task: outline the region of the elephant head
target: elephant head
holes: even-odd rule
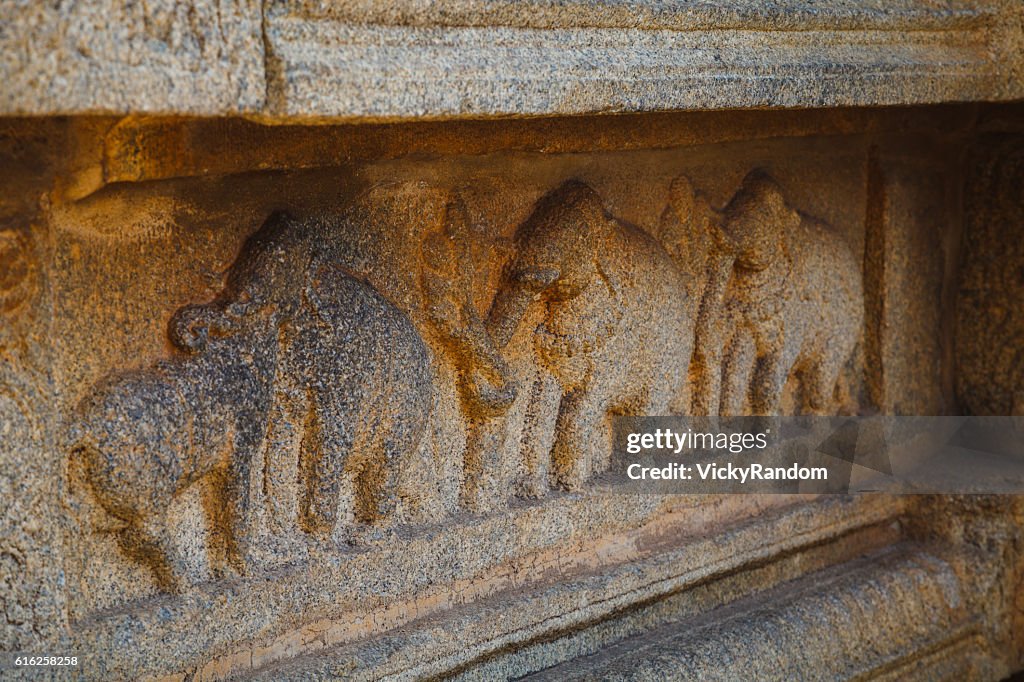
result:
[[[607,214],[597,193],[586,185],[577,181],[569,181],[540,200],[531,216],[518,230],[516,236],[516,255],[506,270],[488,318],[488,331],[498,347],[504,347],[514,334],[531,303],[541,298],[550,301],[566,301],[578,296],[593,282],[602,276],[601,260],[607,256],[608,238],[615,228],[613,220]]]
[[[286,213],[278,212],[271,215],[260,229],[247,239],[229,272],[225,287],[212,302],[184,306],[175,313],[169,324],[169,336],[176,347],[192,354],[205,350],[211,338],[234,336],[239,333],[256,334],[264,333],[275,327],[278,321],[294,314],[301,298],[312,255],[302,242],[303,225],[295,222]]]
[[[738,191],[724,210],[725,218],[719,241],[728,245],[737,266],[754,271],[764,270],[784,257],[786,231],[800,223],[800,216],[795,210],[789,207],[778,184],[762,170],[756,170],[747,174]]]

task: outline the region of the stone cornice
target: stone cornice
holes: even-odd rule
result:
[[[186,3],[156,3],[141,9],[107,1],[58,10],[39,4],[5,9],[8,29],[0,34],[1,115],[107,114],[242,115],[273,120],[377,120],[780,107],[826,107],[1020,99],[1024,94],[1021,58],[1022,10],[1016,3],[982,0],[935,3],[914,0],[880,3],[857,1],[817,3],[806,0],[742,1],[723,8],[690,2],[486,2],[462,0],[447,3],[343,1],[327,4],[300,1],[194,0]]]

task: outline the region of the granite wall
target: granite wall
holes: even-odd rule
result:
[[[0,39],[0,312],[0,652],[77,656],[77,666],[0,669],[4,675],[77,679],[694,679],[1001,678],[1024,666],[1021,504],[1016,496],[651,495],[621,492],[606,475],[615,415],[1021,415],[1024,408],[1022,203],[1021,8],[1009,2],[815,4],[789,1],[727,10],[607,3],[452,3],[443,13],[422,3],[201,2],[3,8],[15,19]]]

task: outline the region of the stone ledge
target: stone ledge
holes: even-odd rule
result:
[[[920,547],[897,545],[842,565],[816,572],[752,598],[726,606],[701,618],[671,623],[588,656],[525,678],[539,682],[559,680],[748,679],[766,680],[815,679],[991,679],[1006,673],[994,664],[976,612],[972,613],[970,588],[946,558]]]
[[[0,33],[0,74],[8,84],[0,98],[0,115],[142,114],[243,115],[279,120],[401,119],[769,107],[818,107],[913,104],[976,100],[1012,100],[1024,96],[1021,74],[1022,9],[999,0],[956,1],[941,8],[916,0],[893,3],[845,2],[824,6],[805,0],[788,0],[763,8],[749,1],[726,10],[695,6],[672,8],[651,1],[631,4],[578,2],[484,3],[461,1],[438,6],[419,2],[338,2],[324,8],[309,2],[258,3],[227,0],[193,0],[189,3],[155,3],[145,10],[131,11],[110,0],[99,7],[62,10],[32,6],[13,15],[10,30]]]
[[[274,13],[356,23],[446,27],[493,26],[546,29],[569,28],[639,28],[647,30],[663,30],[762,29],[767,26],[779,29],[799,30],[829,28],[921,28],[974,25],[999,11],[995,5],[974,0],[953,0],[940,4],[913,0],[891,0],[881,3],[860,0],[824,3],[805,0],[733,0],[727,3],[667,2],[652,0],[625,2],[614,0],[447,0],[441,4],[427,0],[399,0],[385,3],[374,0],[337,0],[327,3],[310,0],[273,0]]]
[[[121,677],[133,670],[140,655],[151,667],[169,675],[188,665],[203,680],[222,680],[269,665],[327,650],[339,650],[352,661],[379,658],[364,648],[378,649],[382,638],[391,641],[390,653],[367,670],[370,677],[416,667],[423,653],[416,638],[406,642],[403,633],[421,630],[448,611],[472,605],[459,626],[442,625],[440,630],[465,633],[463,637],[426,638],[436,664],[416,673],[436,674],[493,651],[517,630],[550,634],[711,579],[831,542],[833,562],[840,554],[835,540],[870,531],[852,547],[874,546],[902,511],[900,498],[825,499],[772,512],[746,509],[746,499],[724,498],[721,518],[712,523],[681,497],[674,512],[653,514],[642,526],[596,542],[577,535],[558,547],[527,546],[528,535],[518,527],[539,513],[564,518],[588,512],[588,523],[597,523],[594,512],[628,508],[625,498],[597,494],[568,500],[558,508],[527,508],[481,523],[451,526],[427,541],[438,548],[449,542],[480,543],[486,534],[503,537],[511,562],[490,571],[466,564],[458,587],[433,594],[430,575],[421,575],[419,588],[397,587],[410,569],[398,555],[414,554],[412,541],[397,551],[372,551],[278,575],[198,592],[173,605],[156,599],[72,625],[75,641],[83,646],[96,641],[126,641],[133,645],[108,657],[89,675]],[[202,652],[188,645],[195,634],[192,624],[211,608],[216,608],[221,627],[205,640]],[[497,609],[508,618],[477,608],[477,600],[503,603],[510,599],[516,604]],[[287,625],[315,617],[319,620],[296,630]],[[397,589],[402,599],[386,603],[382,596]],[[680,549],[679,538],[690,536],[694,542]],[[750,580],[732,588],[742,595]],[[705,535],[712,527],[722,530],[720,535]],[[467,537],[473,527],[481,537]]]
[[[898,540],[899,524],[848,527],[845,535],[820,543],[820,536],[806,537],[787,551],[774,551],[716,572],[654,580],[670,566],[687,566],[687,553],[681,551],[540,590],[508,594],[441,617],[424,619],[393,633],[343,646],[326,648],[255,669],[251,679],[270,680],[397,679],[656,679],[843,679],[997,679],[1005,673],[992,650],[992,641],[982,622],[981,586],[965,578],[961,567],[973,559],[957,551]],[[199,680],[220,679],[200,673]]]

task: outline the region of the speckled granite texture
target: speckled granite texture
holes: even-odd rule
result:
[[[8,114],[122,114],[247,115],[277,119],[418,118],[576,114],[604,112],[906,104],[1019,98],[1022,94],[1024,11],[1016,0],[873,1],[747,0],[732,3],[571,1],[500,2],[465,0],[437,3],[418,0],[310,2],[302,0],[202,0],[130,3],[108,0],[94,3],[5,3],[5,27],[0,33],[0,112]]]
[[[567,679],[1001,679],[1024,666],[1024,502],[1014,497],[635,494],[608,479],[612,417],[651,414],[1024,414],[1024,267],[1021,186],[1024,5],[976,0],[661,2],[224,1],[0,4],[0,654],[78,654],[78,666],[44,670],[0,668],[0,678],[104,680]]]

